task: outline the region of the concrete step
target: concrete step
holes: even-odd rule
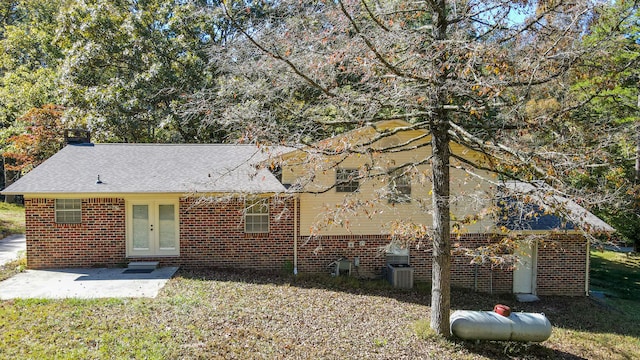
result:
[[[136,262],[130,262],[128,265],[128,269],[133,270],[143,270],[156,269],[160,263],[156,261],[138,261]]]
[[[531,294],[516,294],[516,300],[519,302],[536,302],[541,300],[535,295]]]

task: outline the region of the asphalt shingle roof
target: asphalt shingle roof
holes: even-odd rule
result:
[[[499,204],[508,214],[507,218],[502,220],[498,225],[503,225],[512,230],[574,230],[577,226],[592,232],[615,232],[614,228],[583,207],[568,198],[554,194],[551,188],[543,187],[537,187],[529,183],[517,181],[507,181],[502,184],[504,187],[502,196],[505,196]],[[524,195],[531,200],[526,202],[521,199]]]
[[[268,169],[258,169],[254,166],[268,158],[270,152],[253,145],[233,145],[121,144],[86,144],[82,145],[69,145],[4,190],[4,194],[70,193],[172,193],[217,192],[227,193],[240,192],[255,193],[284,192],[285,188]],[[96,183],[99,175],[102,184]]]

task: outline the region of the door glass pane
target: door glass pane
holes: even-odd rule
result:
[[[174,205],[159,205],[158,209],[159,213],[159,246],[161,250],[175,249],[176,245],[176,233],[175,218]]]
[[[133,205],[133,250],[149,250],[149,228],[150,230],[149,221],[149,210],[148,205]]]

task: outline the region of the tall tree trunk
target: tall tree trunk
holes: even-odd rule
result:
[[[640,120],[637,120],[635,128],[636,134],[636,149],[635,170],[635,185],[640,184]],[[640,87],[637,99],[637,109],[638,113],[640,113]]]
[[[637,119],[635,128],[636,134],[636,148],[635,171],[635,185],[640,184],[640,119]],[[634,252],[640,252],[640,237],[636,234],[634,241]],[[640,87],[638,88],[637,105],[637,113],[640,113]],[[640,209],[635,208],[635,213],[637,218],[640,219]],[[633,203],[637,206],[638,202],[637,200]]]
[[[0,189],[6,188],[14,182],[17,177],[17,172],[6,169],[6,161],[4,157],[0,155],[0,161],[2,161],[2,180],[3,180],[0,184]],[[9,203],[16,203],[16,195],[4,195],[4,202]]]
[[[434,206],[433,215],[433,252],[431,306],[431,321],[430,325],[438,334],[446,337],[450,336],[449,324],[450,310],[450,278],[451,256],[450,233],[450,205],[449,198],[450,194],[449,177],[449,148],[448,121],[434,123],[431,130],[432,134],[432,170],[433,192],[432,198]]]
[[[435,112],[430,127],[432,139],[432,182],[433,190],[432,194],[433,208],[433,251],[431,305],[431,318],[430,327],[440,335],[446,337],[450,337],[450,269],[451,265],[450,236],[450,214],[449,135],[450,127],[447,110],[445,110],[448,100],[446,81],[448,76],[447,66],[448,56],[446,51],[441,51],[436,47],[437,54],[434,58],[434,69],[438,72],[435,81],[436,90],[434,102]],[[445,0],[439,0],[434,7],[434,37],[437,43],[447,41],[447,9]]]

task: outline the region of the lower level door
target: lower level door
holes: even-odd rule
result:
[[[518,259],[518,261],[513,272],[513,293],[520,294],[535,294],[535,287],[537,248],[535,242],[522,242],[519,243],[515,253]]]
[[[130,202],[128,209],[128,233],[127,256],[158,256],[179,255],[179,233],[177,204],[170,201],[165,202],[161,201],[148,201],[144,202]]]

